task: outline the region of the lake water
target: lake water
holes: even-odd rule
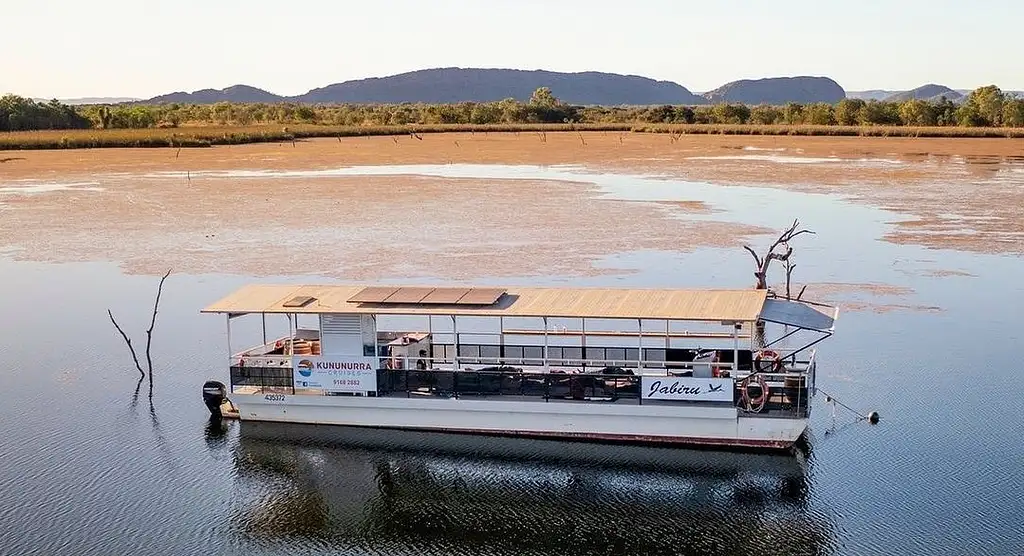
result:
[[[233,422],[210,424],[199,390],[206,378],[226,379],[224,319],[197,311],[235,288],[253,281],[302,282],[312,278],[173,274],[167,281],[154,336],[154,395],[150,403],[146,383],[135,396],[137,373],[106,312],[110,308],[137,344],[142,346],[158,277],[124,275],[111,263],[48,264],[0,259],[0,349],[5,399],[0,406],[0,554],[455,554],[1024,554],[1024,423],[1018,407],[1024,392],[1017,349],[1024,341],[1020,320],[1024,259],[931,250],[879,241],[898,216],[831,197],[757,188],[725,187],[621,175],[596,175],[569,168],[455,166],[342,169],[342,173],[419,173],[450,176],[573,178],[597,183],[608,197],[706,200],[726,213],[686,217],[740,220],[776,228],[797,216],[818,234],[796,244],[801,281],[885,284],[914,289],[892,300],[863,290],[844,293],[846,301],[910,307],[842,312],[835,336],[819,346],[819,388],[861,411],[877,410],[882,422],[872,427],[841,409],[834,419],[822,396],[816,399],[807,454],[784,456],[451,437],[366,433]],[[692,253],[634,252],[615,254],[602,263],[624,270],[613,276],[482,279],[481,283],[661,286],[749,286],[752,261],[742,250],[702,249]],[[300,173],[280,179],[321,179]],[[946,269],[970,272],[970,276],[942,274]]]

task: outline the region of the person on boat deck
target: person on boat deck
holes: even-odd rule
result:
[[[427,364],[425,358],[427,354],[426,350],[421,349],[419,352],[419,358],[415,361],[415,366],[417,370],[427,370]]]

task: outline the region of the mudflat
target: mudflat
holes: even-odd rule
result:
[[[705,218],[698,222],[685,215],[709,210],[699,198],[673,203],[642,203],[604,198],[593,184],[581,182],[497,179],[457,179],[416,176],[331,176],[283,180],[259,171],[320,170],[362,165],[479,163],[487,164],[575,165],[586,171],[626,172],[695,180],[725,185],[740,184],[838,194],[907,215],[886,240],[978,252],[1024,254],[1024,186],[1024,139],[984,139],[670,135],[609,132],[429,133],[420,136],[343,138],[191,149],[90,149],[12,152],[0,164],[0,242],[18,258],[38,260],[117,260],[130,271],[240,272],[250,274],[321,274],[352,279],[426,275],[449,279],[546,273],[589,274],[604,272],[593,264],[609,254],[641,249],[689,250],[704,246],[729,247],[773,230]],[[245,180],[209,179],[210,171],[253,171]],[[416,239],[430,236],[429,248]]]

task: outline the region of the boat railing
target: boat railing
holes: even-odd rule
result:
[[[798,371],[806,373],[810,372],[816,360],[817,351],[812,347],[808,352],[805,358],[796,358],[795,356],[791,356],[786,361],[787,368],[791,368],[795,371]]]
[[[284,338],[270,341],[264,344],[253,346],[238,352],[232,353],[232,358],[237,360],[239,358],[253,358],[270,356],[274,356],[273,352],[280,349],[278,343],[288,339],[285,336]]]
[[[278,394],[319,396],[428,397],[509,399],[530,398],[552,401],[648,403],[729,405],[725,402],[645,400],[641,393],[644,374],[625,374],[618,370],[575,372],[571,369],[555,367],[533,369],[504,365],[475,369],[468,367],[453,369],[379,368],[376,373],[376,388],[367,392],[341,392],[328,389],[298,387],[291,366],[253,366],[232,365],[230,392],[248,394]],[[770,394],[764,410],[777,415],[799,416],[806,415],[810,382],[806,374],[789,372],[758,372]],[[749,373],[742,371],[730,377],[734,380],[732,404],[739,406]],[[656,376],[687,376],[687,369],[674,369],[675,373]]]
[[[448,370],[382,369],[378,374],[377,395],[415,397],[424,396],[459,397],[476,397],[509,396],[542,398],[546,401],[561,399],[588,401],[612,401],[620,399],[640,399],[640,375],[618,375],[590,373],[524,372],[510,366],[504,370]]]
[[[647,370],[670,372],[682,372],[702,370],[709,372],[727,373],[740,379],[750,373],[752,369],[737,369],[736,363],[700,361],[680,362],[625,360],[607,360],[553,358],[545,359],[518,358],[470,357],[460,356],[453,358],[396,358],[381,357],[378,367],[384,369],[416,369],[416,361],[422,361],[431,370],[443,371],[462,370],[470,371],[475,366],[498,367],[516,367],[528,372],[540,372],[553,368],[558,372],[584,372],[610,368],[639,369],[642,375]],[[293,355],[286,355],[261,353],[267,351],[274,351],[274,343],[269,343],[232,357],[229,365],[233,367],[292,367]],[[807,359],[784,359],[783,366],[786,375],[808,374],[814,362],[815,354],[813,350]],[[766,371],[761,373],[767,376],[773,373]]]
[[[583,369],[616,368],[632,368],[659,369],[672,368],[683,369],[702,368],[714,366],[720,369],[730,370],[735,368],[734,364],[729,362],[718,362],[696,361],[686,362],[614,359],[546,358],[548,359],[520,358],[468,357],[460,356],[456,358],[436,358],[428,360],[436,363],[435,368],[447,370],[453,370],[456,364],[461,369],[468,365],[505,366],[521,366],[525,368],[539,368],[550,367]],[[415,359],[409,358],[409,362],[415,364]]]
[[[608,402],[647,404],[742,406],[744,382],[736,378],[733,388],[733,400],[724,402],[689,400],[663,400],[645,399],[642,393],[643,376],[596,373],[530,372],[513,367],[482,370],[461,369],[457,370],[382,369],[378,371],[377,390],[370,395],[384,397],[422,397],[510,399],[539,398],[545,401]],[[769,393],[764,406],[755,413],[795,417],[806,416],[809,398],[808,382],[805,376],[788,373],[759,373],[765,380]],[[350,393],[324,392],[325,395],[354,395]]]
[[[231,365],[245,367],[286,367],[291,368],[293,359],[292,355],[248,355],[246,356],[239,356],[232,358]]]
[[[712,362],[706,359],[691,361],[664,361],[660,360],[569,358],[492,357],[456,355],[452,357],[426,357],[404,356],[396,358],[381,355],[381,368],[393,366],[395,361],[401,361],[401,368],[412,368],[418,360],[425,360],[430,367],[449,370],[469,365],[503,366],[508,365],[545,368],[550,367],[563,367],[585,369],[612,367],[639,369],[707,369],[714,368],[735,375],[749,369],[750,363],[742,364],[724,361]],[[293,341],[309,341],[308,337],[296,334],[283,336],[232,354],[232,365],[240,364],[247,367],[264,366],[278,367],[291,365],[293,356],[290,349]],[[788,372],[809,373],[813,365],[817,350],[812,348],[806,352],[773,347],[772,350],[780,355]],[[317,341],[316,352],[298,353],[294,355],[318,356],[319,346]],[[721,352],[728,354],[733,351],[724,347]]]

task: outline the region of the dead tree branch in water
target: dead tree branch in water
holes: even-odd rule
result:
[[[787,265],[787,297],[788,295],[788,286],[792,270],[788,262],[793,252],[793,248],[789,246],[789,242],[796,237],[805,233],[812,234],[816,233],[807,229],[797,229],[800,221],[794,220],[793,224],[781,234],[769,248],[763,257],[758,255],[751,247],[744,245],[744,249],[749,252],[754,259],[757,268],[753,274],[757,280],[756,289],[768,289],[767,276],[771,261],[776,260],[780,261]],[[785,252],[775,252],[780,246],[784,248]]]
[[[756,268],[754,275],[757,280],[755,288],[769,290],[769,294],[774,294],[768,286],[768,271],[773,260],[780,261],[784,266],[786,274],[786,300],[791,299],[791,276],[795,267],[790,260],[793,250],[789,243],[793,238],[805,233],[814,234],[815,232],[805,229],[798,229],[799,221],[795,219],[790,227],[783,231],[780,235],[771,245],[762,257],[750,247],[744,244],[744,248],[755,260]],[[756,346],[765,347],[765,323],[762,319],[755,322],[754,336],[753,340]],[[803,295],[803,288],[799,294],[798,299]],[[785,251],[776,251],[781,247]]]
[[[787,258],[784,262],[783,260],[786,277],[786,299],[789,300],[791,299],[791,276],[795,265]]]
[[[129,349],[137,369],[141,373],[140,382],[146,375],[141,366],[138,358],[131,341],[127,334],[123,331],[114,318],[110,309],[107,310],[111,321],[126,343]]]
[[[129,349],[135,365],[141,376],[136,388],[136,399],[138,392],[138,388],[148,373],[149,378],[149,397],[152,401],[153,390],[152,375],[153,368],[151,352],[152,337],[164,282],[172,272],[169,269],[162,277],[159,283],[151,317],[151,321],[149,327],[146,331],[147,340],[145,352],[148,372],[144,371],[141,365],[135,349],[130,338],[119,325],[116,321],[110,309],[108,309],[108,314],[111,321],[126,343]]]
[[[172,271],[169,269],[161,279],[159,283],[152,313],[150,326],[146,331],[147,336],[146,355],[149,378],[149,397],[152,401],[153,389],[153,369],[151,356],[150,352],[151,348],[153,328],[154,330],[163,284]]]

